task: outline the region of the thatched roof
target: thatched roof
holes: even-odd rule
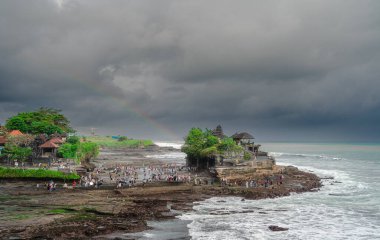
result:
[[[50,139],[49,141],[56,144],[62,144],[63,142],[63,140],[57,137]]]
[[[48,141],[43,144],[38,147],[42,148],[59,148],[59,146],[54,143],[50,141]]]
[[[254,137],[250,134],[246,132],[241,132],[243,133],[236,133],[230,137],[234,138],[232,139],[254,139]]]
[[[224,135],[223,130],[221,126],[222,125],[219,125],[215,128],[217,129],[212,130],[212,134],[217,137],[221,139],[226,137],[226,135]]]

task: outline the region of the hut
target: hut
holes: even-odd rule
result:
[[[41,156],[44,157],[56,157],[57,150],[59,147],[58,145],[54,143],[49,140],[50,141],[48,141],[38,147],[41,149]]]
[[[49,141],[59,146],[65,142],[61,139],[57,137],[55,137],[49,140]]]
[[[230,137],[239,145],[245,144],[254,143],[253,141],[254,137],[250,134],[246,132],[241,132],[243,133],[236,133]]]
[[[254,142],[254,137],[250,134],[246,132],[242,132],[240,133],[236,133],[230,137],[237,143],[235,144],[237,144],[241,146],[247,151],[254,152],[258,152],[260,145],[255,145]]]

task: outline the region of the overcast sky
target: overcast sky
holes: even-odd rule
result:
[[[190,127],[213,128],[220,123],[229,135],[241,130],[252,133],[258,141],[380,141],[380,1],[333,1],[275,1],[233,0],[200,1],[88,0],[1,0],[0,5],[0,123],[4,124],[7,118],[21,111],[30,111],[42,106],[62,109],[80,133],[89,133],[92,126],[98,134],[116,134],[165,140],[182,139]]]

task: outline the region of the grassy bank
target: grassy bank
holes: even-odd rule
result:
[[[152,140],[145,140],[129,139],[125,139],[121,141],[117,139],[113,139],[112,137],[94,136],[95,137],[86,137],[87,141],[93,142],[103,147],[120,148],[118,147],[123,148],[123,147],[128,148],[135,148],[143,146],[144,147],[150,146],[154,144]]]
[[[0,178],[15,178],[36,179],[50,179],[71,180],[76,180],[80,178],[80,176],[74,173],[66,174],[62,172],[52,170],[38,169],[24,169],[8,168],[0,167]]]

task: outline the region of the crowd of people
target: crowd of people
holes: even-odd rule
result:
[[[139,167],[127,165],[118,164],[112,169],[108,172],[110,182],[115,182],[117,185],[117,187],[129,186],[133,186],[138,183],[147,184],[145,183],[160,182],[191,182],[191,176],[187,168],[180,166],[168,164],[155,166],[153,165]],[[103,170],[99,169],[96,171],[99,172]]]
[[[74,188],[78,187],[87,188],[98,188],[102,185],[115,186],[116,188],[131,187],[138,185],[144,185],[148,183],[165,182],[194,183],[195,185],[212,184],[214,183],[215,179],[199,177],[194,173],[197,169],[175,164],[163,164],[143,166],[137,166],[125,164],[114,164],[116,165],[103,167],[105,166],[102,165],[97,168],[95,168],[93,172],[89,172],[84,175],[77,181],[73,181],[71,187],[66,183],[63,184],[62,188]],[[276,185],[282,185],[285,177],[281,174],[276,174],[274,175],[264,175],[258,178],[240,179],[232,180],[225,177],[220,179],[221,186],[236,186],[248,188],[272,188]],[[58,185],[52,181],[48,183],[44,183],[48,191],[55,191]]]

